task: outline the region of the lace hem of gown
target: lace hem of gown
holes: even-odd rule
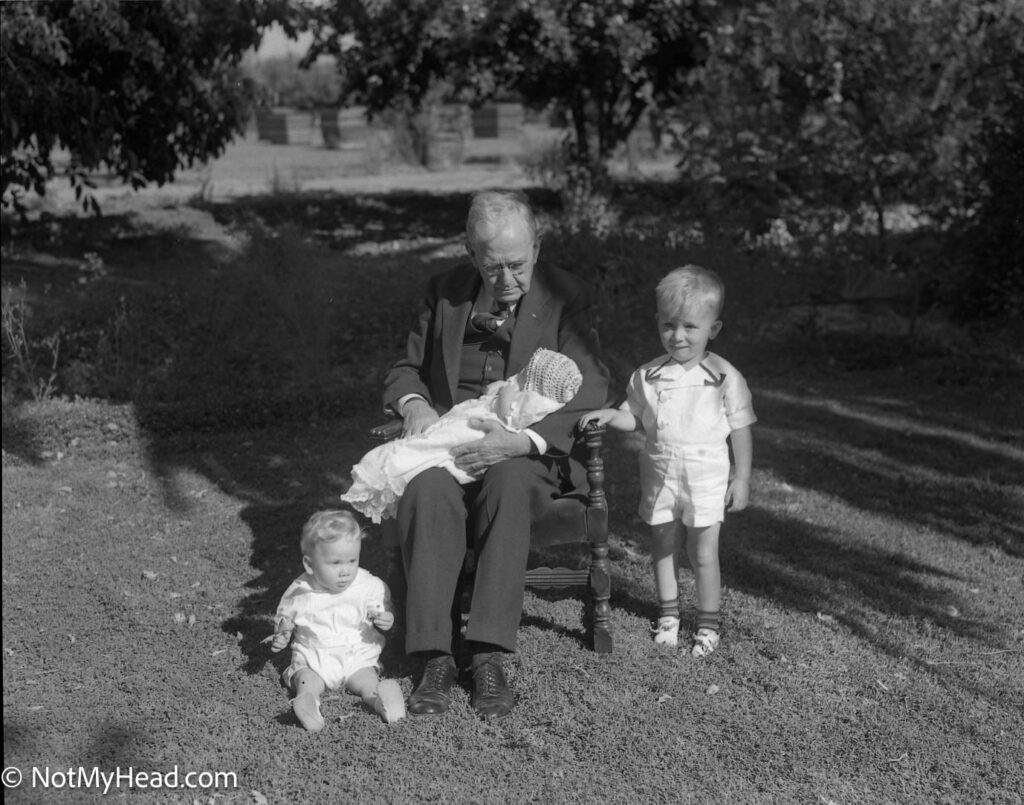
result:
[[[341,500],[350,505],[373,522],[379,524],[383,519],[392,518],[396,515],[397,504],[405,485],[400,479],[393,479],[376,467],[359,465],[352,468],[352,484],[348,490],[341,495]]]

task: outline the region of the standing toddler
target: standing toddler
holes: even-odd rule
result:
[[[656,644],[676,646],[679,638],[678,555],[685,538],[685,548],[695,579],[697,613],[690,651],[694,658],[704,657],[715,651],[720,641],[721,586],[719,556],[719,534],[725,511],[740,511],[748,505],[752,455],[751,425],[756,421],[749,390],[743,376],[726,360],[707,350],[708,343],[720,332],[725,290],[718,273],[692,264],[675,269],[662,279],[656,289],[658,330],[665,354],[640,367],[630,378],[626,401],[617,409],[602,409],[583,416],[581,424],[595,421],[621,431],[643,430],[647,440],[639,455],[641,492],[639,515],[651,528],[655,579],[661,613],[654,631]],[[730,483],[730,442],[735,468]]]

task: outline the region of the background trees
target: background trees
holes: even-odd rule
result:
[[[886,205],[914,202],[937,217],[962,208],[972,197],[979,162],[978,137],[988,121],[1004,118],[1014,100],[1014,63],[1024,46],[1024,3],[915,0],[895,4],[877,0],[782,0],[735,10],[709,41],[710,56],[700,71],[701,91],[678,109],[680,144],[689,168],[724,172],[720,179],[758,185],[778,199],[793,195],[850,209],[866,203],[879,221]]]
[[[790,0],[744,3],[733,0],[413,0],[170,0],[156,4],[79,0],[72,3],[2,3],[2,190],[6,204],[29,188],[41,192],[53,172],[56,147],[70,154],[70,179],[81,194],[91,172],[106,170],[132,185],[170,181],[178,170],[218,154],[243,127],[257,89],[236,68],[272,20],[315,37],[303,64],[323,69],[322,54],[335,58],[334,80],[309,82],[320,100],[365,104],[371,114],[398,121],[422,161],[440,120],[435,107],[448,99],[475,105],[496,97],[516,97],[535,109],[559,109],[567,115],[570,149],[566,183],[579,182],[586,192],[646,113],[668,125],[692,208],[745,214],[747,228],[756,232],[795,208],[813,209],[827,226],[870,226],[873,270],[890,271],[895,260],[890,213],[901,205],[945,233],[966,225],[966,237],[1003,238],[1021,228],[1011,178],[1019,162],[1019,108],[1024,101],[1024,3],[1019,0]],[[1002,288],[1017,287],[1010,267],[1023,261],[1012,237],[1009,246],[984,248],[993,265],[973,271],[972,282],[999,274],[991,295],[972,289],[977,309],[991,309]],[[279,78],[270,65],[252,80],[271,86]]]
[[[691,87],[690,71],[700,63],[705,50],[702,43],[721,4],[710,0],[526,0],[471,0],[459,4],[435,0],[335,0],[307,7],[307,23],[316,36],[308,60],[327,54],[337,57],[345,101],[364,103],[374,113],[394,108],[414,117],[445,97],[478,104],[500,94],[516,96],[533,108],[559,107],[570,119],[577,160],[595,166],[608,160],[649,109],[671,104]]]
[[[170,181],[178,170],[218,154],[242,128],[249,112],[249,90],[236,68],[243,53],[259,41],[261,29],[276,19],[285,19],[286,0],[174,0],[158,3],[119,3],[112,0],[79,0],[73,3],[3,3],[0,7],[3,90],[0,106],[0,172],[4,202],[16,202],[25,189],[43,193],[46,180],[54,175],[53,152],[59,147],[71,152],[71,180],[80,196],[91,172],[105,169],[133,186]]]

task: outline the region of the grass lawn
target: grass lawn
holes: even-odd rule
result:
[[[969,347],[939,321],[925,321],[915,346],[883,330],[886,313],[861,311],[852,330],[796,304],[830,276],[796,260],[775,272],[745,252],[639,241],[550,239],[541,258],[579,267],[602,286],[599,326],[616,377],[658,352],[650,311],[652,278],[686,259],[712,262],[727,275],[731,317],[718,349],[747,374],[757,409],[752,506],[723,525],[723,647],[705,662],[655,647],[648,630],[656,614],[646,534],[633,515],[637,494],[633,439],[613,435],[606,450],[612,536],[614,654],[598,657],[582,644],[581,599],[527,593],[518,652],[508,667],[518,706],[498,723],[476,720],[462,687],[449,714],[386,725],[349,695],[332,695],[323,704],[328,727],[314,736],[297,726],[278,678],[284,661],[261,644],[280,595],[301,568],[296,536],[307,514],[337,498],[380,416],[377,392],[382,371],[396,354],[426,276],[459,258],[464,196],[391,195],[289,198],[109,215],[99,222],[53,221],[17,232],[5,245],[5,299],[24,298],[38,328],[62,321],[69,358],[59,379],[83,398],[21,403],[5,391],[3,419],[3,625],[4,763],[25,776],[8,802],[322,803],[1021,803],[1024,784],[1024,366],[1018,346]],[[410,693],[416,669],[403,657],[401,616],[384,655],[385,672]],[[370,538],[363,563],[402,593],[396,558]],[[93,772],[126,774],[106,795]],[[692,579],[684,569],[682,592],[692,602]]]

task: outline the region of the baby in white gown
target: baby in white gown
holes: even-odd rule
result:
[[[450,453],[451,449],[483,437],[484,432],[467,424],[473,419],[495,421],[510,431],[519,432],[566,404],[576,395],[582,383],[582,375],[574,362],[562,354],[542,348],[536,351],[525,368],[511,378],[490,384],[482,396],[457,404],[424,432],[416,436],[394,440],[371,450],[350,472],[354,483],[340,498],[376,523],[395,515],[397,503],[410,480],[425,469],[436,467],[445,468],[460,483],[469,483],[474,478],[455,466]]]

